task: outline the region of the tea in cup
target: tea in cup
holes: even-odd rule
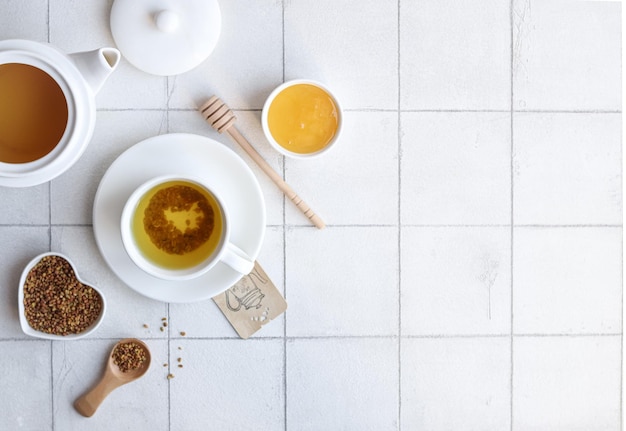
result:
[[[125,250],[136,265],[146,272],[156,277],[167,280],[183,280],[198,277],[207,272],[218,262],[223,262],[241,274],[248,274],[254,266],[254,260],[238,247],[230,242],[230,227],[227,210],[223,202],[214,191],[197,178],[170,175],[158,177],[148,181],[137,188],[131,195],[124,207],[121,219],[121,234]]]
[[[330,149],[338,139],[342,126],[342,110],[337,100],[325,86],[317,82],[309,80],[293,80],[285,83],[275,89],[267,99],[262,112],[262,126],[266,137],[272,146],[284,155],[297,158],[302,158],[320,155]]]

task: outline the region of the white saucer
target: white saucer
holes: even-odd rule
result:
[[[162,280],[145,273],[134,264],[123,247],[120,229],[120,219],[124,204],[134,189],[152,177],[170,174],[186,174],[202,178],[222,196],[229,211],[229,216],[232,220],[231,240],[254,259],[258,256],[265,232],[266,215],[263,195],[258,181],[246,163],[235,153],[223,144],[205,137],[189,134],[164,134],[140,142],[127,150],[114,161],[102,178],[94,199],[93,218],[94,235],[102,256],[116,275],[130,287],[144,296],[166,302],[187,303],[209,299],[233,286],[242,276],[223,263],[219,263],[207,273],[195,279],[180,282]]]

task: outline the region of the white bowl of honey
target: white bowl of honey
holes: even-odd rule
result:
[[[301,79],[286,82],[275,89],[269,96],[264,105],[262,113],[262,125],[265,136],[275,149],[286,156],[297,158],[308,158],[318,156],[325,153],[333,147],[339,138],[342,127],[342,109],[337,99],[327,87],[316,81]]]

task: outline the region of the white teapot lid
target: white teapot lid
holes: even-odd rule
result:
[[[204,61],[215,48],[221,29],[221,15],[218,0],[115,0],[112,7],[110,21],[112,34],[118,48],[126,59],[137,68],[151,74],[165,76],[181,74],[194,68]]]

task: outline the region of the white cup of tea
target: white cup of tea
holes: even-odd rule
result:
[[[222,262],[241,274],[247,274],[254,268],[254,259],[230,241],[231,228],[226,206],[215,190],[198,178],[176,175],[167,175],[154,178],[140,185],[129,197],[123,209],[121,219],[121,236],[124,247],[131,260],[141,269],[152,276],[166,280],[186,280],[198,277],[206,273],[218,263]]]

